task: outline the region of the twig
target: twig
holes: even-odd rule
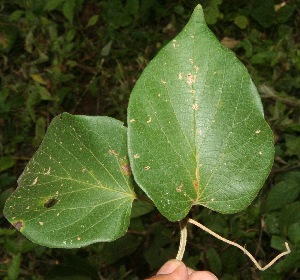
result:
[[[267,269],[274,264],[277,260],[285,255],[289,254],[291,251],[287,242],[285,242],[286,250],[286,251],[281,253],[278,255],[266,265],[263,267],[261,267],[249,251],[248,252],[245,248],[238,244],[234,242],[224,238],[219,235],[206,227],[200,223],[192,219],[188,219],[187,223],[188,222],[193,224],[212,235],[218,239],[222,241],[238,248],[244,252],[251,260],[259,270],[263,271]]]

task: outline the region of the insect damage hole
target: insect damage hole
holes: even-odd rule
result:
[[[44,203],[44,207],[49,209],[50,208],[51,208],[57,204],[58,200],[55,198],[51,198],[49,199]]]

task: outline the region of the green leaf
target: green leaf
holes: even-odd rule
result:
[[[130,98],[128,112],[128,135],[129,155],[134,176],[140,186],[153,201],[163,215],[174,222],[185,217],[193,205],[198,204],[222,213],[233,213],[241,210],[250,204],[262,186],[271,168],[274,152],[272,131],[264,119],[262,104],[257,91],[246,69],[230,50],[223,47],[208,28],[205,22],[202,7],[198,5],[185,28],[177,37],[159,52],[146,68],[134,88]]]
[[[294,156],[295,155],[299,157],[300,159],[300,138],[297,136],[292,135],[288,134],[286,134],[285,137],[286,141],[286,145],[287,149],[286,154],[290,156]]]
[[[58,9],[64,2],[68,2],[69,1],[61,0],[49,0],[45,2],[44,11],[50,11]]]
[[[285,246],[286,239],[282,237],[274,235],[273,234],[271,241],[271,247],[275,249],[280,251],[284,251],[286,247]]]
[[[248,18],[246,16],[242,15],[237,15],[234,20],[234,22],[240,29],[244,29],[248,26],[249,22]]]
[[[218,253],[215,248],[210,247],[207,252],[207,257],[209,264],[210,267],[213,272],[217,275],[221,275],[222,271],[222,262],[220,257]]]
[[[104,245],[103,251],[101,255],[106,264],[111,264],[115,262],[123,257],[133,254],[141,243],[141,239],[131,234],[127,234],[116,240],[114,242],[106,243]]]
[[[263,0],[265,1],[258,0],[254,0],[254,4],[252,9],[250,11],[251,16],[259,23],[262,27],[267,28],[271,27],[274,24],[275,18],[274,0]]]
[[[74,15],[74,10],[76,6],[75,0],[69,0],[65,2],[62,9],[64,16],[71,22],[73,21]]]
[[[294,243],[292,244],[299,245],[300,245],[300,222],[296,223],[295,223],[290,226],[288,230],[288,235],[289,239]]]
[[[279,219],[282,232],[286,235],[290,226],[296,223],[299,223],[300,219],[300,201],[298,201],[288,205],[284,208],[282,208]]]
[[[134,218],[139,217],[143,215],[147,214],[152,211],[154,207],[150,204],[141,200],[138,200],[133,203],[131,218]]]
[[[282,181],[281,181],[272,187],[267,197],[265,205],[266,212],[270,212],[270,211],[282,208],[283,206],[296,200],[300,193],[300,172],[290,172],[285,174]]]
[[[13,256],[7,271],[7,279],[12,280],[17,280],[19,278],[21,262],[21,254],[18,254]]]
[[[123,235],[128,227],[132,202],[135,197],[132,186],[131,173],[127,158],[126,129],[119,121],[106,117],[73,116],[65,113],[53,119],[49,127],[44,140],[40,147],[29,163],[18,181],[19,185],[17,189],[6,203],[4,213],[8,220],[27,237],[36,243],[50,247],[61,247],[68,248],[79,247],[95,242],[113,240]]]
[[[86,26],[87,27],[93,26],[94,25],[98,22],[99,18],[99,15],[93,15],[89,20]]]
[[[15,162],[15,161],[12,157],[8,156],[4,156],[6,157],[0,157],[0,172],[2,172],[14,166]]]
[[[2,26],[0,26],[0,52],[9,53],[16,41],[18,33],[18,29],[14,26],[6,25]]]
[[[218,20],[223,18],[223,14],[221,12],[220,14],[219,5],[223,4],[222,3],[222,0],[210,0],[209,6],[204,9],[205,17],[207,24],[216,24],[216,23]]]
[[[288,21],[292,16],[296,9],[296,6],[290,4],[284,3],[287,5],[282,6],[276,13],[276,17],[278,22],[280,23],[284,23]]]

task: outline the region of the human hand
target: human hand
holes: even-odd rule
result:
[[[156,275],[150,278],[149,278],[145,280],[218,280],[216,276],[210,272],[206,271],[195,271],[192,269],[186,266],[183,262],[173,259],[164,264],[157,273]]]

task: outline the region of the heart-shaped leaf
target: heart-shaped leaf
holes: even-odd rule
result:
[[[257,91],[246,69],[231,51],[222,46],[208,28],[205,22],[202,8],[198,4],[188,23],[180,34],[159,52],[146,68],[134,88],[130,98],[128,116],[129,157],[136,181],[154,202],[163,215],[173,221],[184,218],[192,206],[198,204],[222,213],[233,213],[243,209],[250,204],[263,184],[271,168],[274,153],[272,132],[264,118],[262,105]]]
[[[129,222],[132,202],[135,197],[132,186],[131,173],[127,157],[127,140],[126,136],[127,130],[119,121],[106,117],[73,116],[65,113],[53,119],[42,144],[29,163],[19,180],[19,186],[6,203],[4,213],[8,220],[27,237],[37,243],[51,247],[63,247],[67,248],[80,247],[98,241],[108,241],[113,240],[123,235],[127,229]]]

